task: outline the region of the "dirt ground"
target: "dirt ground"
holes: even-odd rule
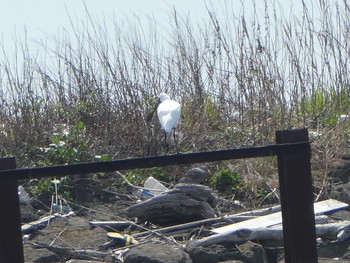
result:
[[[124,246],[121,240],[108,247],[112,240],[107,236],[107,232],[116,232],[132,235],[139,232],[139,228],[134,226],[124,227],[107,227],[92,226],[90,222],[95,221],[134,221],[126,215],[125,210],[132,205],[140,201],[141,197],[136,195],[130,188],[124,186],[112,188],[105,185],[112,185],[114,179],[100,183],[93,179],[83,179],[76,194],[82,197],[74,201],[65,203],[74,214],[70,216],[57,216],[24,236],[25,240],[24,245],[25,262],[59,262],[80,263],[97,262],[118,262],[118,254],[122,259],[128,249]],[[148,243],[163,244],[180,247],[184,247],[191,239],[206,235],[206,228],[200,228],[166,237],[155,236],[143,237],[137,241]],[[32,200],[31,204],[21,205],[22,223],[29,223],[45,216],[55,214],[49,211],[49,203],[42,200]],[[228,199],[227,203],[221,205],[221,213],[233,213],[242,212],[244,208]],[[350,259],[349,242],[338,248],[331,248],[331,256],[339,258],[348,254]],[[223,262],[218,255],[211,261],[209,256],[219,252],[223,248],[212,248],[204,251],[205,262]],[[350,220],[350,212],[346,210],[334,214],[335,219]],[[77,253],[79,249],[83,251],[93,251],[101,253],[101,255],[86,256],[83,252],[78,260]],[[283,262],[283,253],[282,256],[273,255],[274,260],[262,261],[267,263]],[[139,225],[148,229],[153,229],[157,227],[148,222]],[[44,248],[42,244],[57,247],[57,251]],[[327,256],[330,252],[325,248],[322,253]],[[280,249],[272,252],[270,254],[284,252]],[[256,262],[247,260],[233,261],[234,262]],[[238,251],[225,252],[232,255]],[[60,251],[59,248],[66,248],[68,251]],[[154,244],[155,252],[159,254]],[[332,261],[319,261],[323,262],[334,262]],[[193,262],[191,260],[182,262]],[[239,251],[243,249],[237,247]],[[112,258],[111,251],[114,253]]]

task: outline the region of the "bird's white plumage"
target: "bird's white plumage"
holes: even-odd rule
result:
[[[170,99],[170,98],[167,94],[163,93],[162,92],[159,96],[160,102],[162,102],[158,105],[157,112],[158,118],[161,125],[165,132],[168,133],[172,131],[176,126],[180,118],[181,112],[181,107],[179,103],[175,101]]]

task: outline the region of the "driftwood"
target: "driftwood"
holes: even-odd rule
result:
[[[243,229],[247,229],[256,228],[256,226],[263,227],[267,227],[282,223],[282,217],[281,212],[275,213],[263,216],[253,219],[234,224],[214,229],[212,231],[219,234],[223,234],[227,232],[233,232],[237,230]],[[342,209],[348,207],[348,204],[332,199],[327,199],[329,200],[322,201],[314,204],[314,210],[315,214],[320,214],[337,210]]]
[[[276,205],[276,206],[265,208],[258,209],[250,211],[242,212],[235,215],[246,216],[256,216],[254,217],[267,215],[281,211],[281,207],[280,205]]]
[[[228,215],[220,217],[213,218],[195,221],[187,223],[151,230],[147,230],[139,233],[134,234],[133,237],[137,238],[149,235],[153,233],[164,234],[170,234],[182,232],[187,231],[191,229],[203,226],[209,226],[217,223],[226,222],[240,222],[252,219],[257,217],[255,216],[248,216],[244,215],[240,216],[239,214],[231,214],[233,215]],[[124,228],[135,224],[129,221],[90,221],[89,224],[93,226],[98,226],[106,228]],[[324,224],[328,222],[328,217],[322,215],[315,218],[317,224]]]
[[[208,187],[200,185],[182,184],[178,184],[175,188],[145,201],[129,207],[126,211],[129,217],[137,217],[139,222],[149,221],[153,223],[168,225],[176,223],[192,222],[192,221],[216,217],[213,207],[215,202],[215,197],[212,195],[212,191]]]
[[[239,242],[253,240],[283,240],[283,231],[282,226],[275,226],[273,227],[259,227],[247,229],[239,229],[231,232],[227,232],[223,234],[216,234],[202,239],[195,242],[190,246],[199,246],[204,247],[209,246],[215,244],[226,242]],[[350,237],[350,221],[343,221],[341,222],[325,224],[316,224],[316,236],[321,238],[339,241],[342,241]]]
[[[176,232],[193,228],[201,226],[209,226],[217,223],[224,222],[239,222],[255,218],[257,217],[253,216],[241,216],[233,214],[234,215],[229,215],[220,217],[205,219],[182,224],[175,225],[147,231],[141,232],[134,235],[136,237],[140,237],[148,235],[155,232],[161,233],[163,234]],[[91,221],[89,222],[92,226],[109,227],[117,227],[121,228],[129,226],[135,224],[128,221]]]
[[[229,221],[232,222],[238,222],[254,218],[255,217],[249,216],[240,216],[232,215],[230,216],[226,216],[201,220],[191,222],[172,226],[161,228],[154,230],[147,231],[135,234],[134,237],[140,237],[148,235],[155,232],[163,234],[167,234],[186,230],[202,226],[208,226],[216,223]]]
[[[35,242],[34,241],[33,246],[37,248],[45,248],[53,252],[61,255],[68,256],[75,259],[94,260],[101,260],[111,256],[109,253],[92,250],[86,249],[77,249],[64,247],[49,245],[43,242]]]
[[[253,210],[240,213],[231,214],[207,219],[199,220],[187,223],[174,225],[172,226],[141,232],[134,235],[140,237],[148,235],[155,232],[163,234],[171,233],[175,232],[189,229],[201,226],[208,226],[222,222],[235,223],[259,217],[260,216],[266,215],[280,211],[281,209],[280,205],[271,207]],[[128,221],[90,221],[89,224],[93,226],[98,226],[106,228],[123,228],[135,225],[135,223]],[[322,218],[323,221],[326,218]]]
[[[135,224],[129,221],[90,221],[89,224],[93,226],[97,226],[111,228],[115,228],[120,229],[128,227],[132,225],[134,225]]]
[[[61,215],[62,214],[55,214],[47,216],[35,221],[31,222],[27,224],[22,225],[22,233],[26,234],[42,226],[52,220],[58,217],[61,218],[65,218],[74,215],[74,212],[69,212],[69,213]]]

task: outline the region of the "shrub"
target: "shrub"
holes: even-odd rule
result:
[[[233,193],[239,190],[243,187],[243,183],[242,179],[240,175],[237,171],[233,171],[229,169],[222,169],[214,174],[210,180],[210,183],[212,187],[213,187],[220,192],[226,193],[229,194]]]

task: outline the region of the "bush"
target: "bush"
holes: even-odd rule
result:
[[[211,179],[210,182],[211,186],[213,187],[220,192],[231,194],[239,190],[243,187],[243,182],[241,177],[237,171],[233,171],[229,169],[222,169],[214,174]]]

